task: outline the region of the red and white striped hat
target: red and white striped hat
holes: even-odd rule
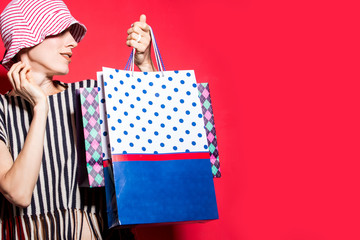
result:
[[[4,10],[0,16],[0,29],[1,35],[6,51],[3,59],[1,63],[5,68],[9,70],[13,63],[13,57],[22,49],[32,47],[42,42],[47,36],[56,35],[67,29],[69,26],[74,25],[71,29],[71,33],[76,41],[79,42],[84,36],[86,32],[86,27],[75,19],[71,14],[64,2],[61,0],[12,0]]]

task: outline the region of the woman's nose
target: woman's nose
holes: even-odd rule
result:
[[[75,47],[79,44],[77,42],[72,35],[70,31],[71,30],[67,30],[64,37],[65,37],[66,42],[64,43],[66,43],[66,47],[76,48]]]

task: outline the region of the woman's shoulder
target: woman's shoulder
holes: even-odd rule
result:
[[[80,81],[78,82],[68,83],[67,86],[73,89],[86,88],[90,88],[97,87],[97,80],[92,79],[88,79],[86,80]]]

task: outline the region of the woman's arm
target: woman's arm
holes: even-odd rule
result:
[[[151,45],[150,28],[146,21],[146,17],[144,14],[140,16],[140,21],[133,24],[131,28],[127,30],[128,35],[126,44],[130,47],[134,47],[136,49],[135,56],[135,63],[141,71],[146,72],[156,71],[153,63],[151,57]]]
[[[20,207],[26,207],[30,204],[34,188],[37,181],[42,160],[46,124],[49,107],[48,104],[47,97],[41,89],[33,83],[30,75],[29,74],[31,68],[20,62],[13,65],[8,74],[9,79],[13,87],[15,94],[21,96],[33,105],[33,118],[23,148],[14,162],[7,147],[4,142],[0,141],[0,191],[10,202]]]

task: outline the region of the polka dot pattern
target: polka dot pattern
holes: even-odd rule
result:
[[[105,99],[103,106],[110,118],[106,119],[108,127],[103,130],[109,139],[111,144],[111,154],[138,154],[149,153],[153,154],[195,152],[208,152],[207,146],[207,142],[202,115],[201,105],[198,96],[197,88],[192,87],[196,84],[195,75],[193,71],[170,71],[164,72],[165,76],[155,72],[150,72],[146,73],[136,72],[132,75],[129,71],[125,71],[108,68],[103,68],[103,75],[107,85],[103,85],[105,95],[99,99]]]

